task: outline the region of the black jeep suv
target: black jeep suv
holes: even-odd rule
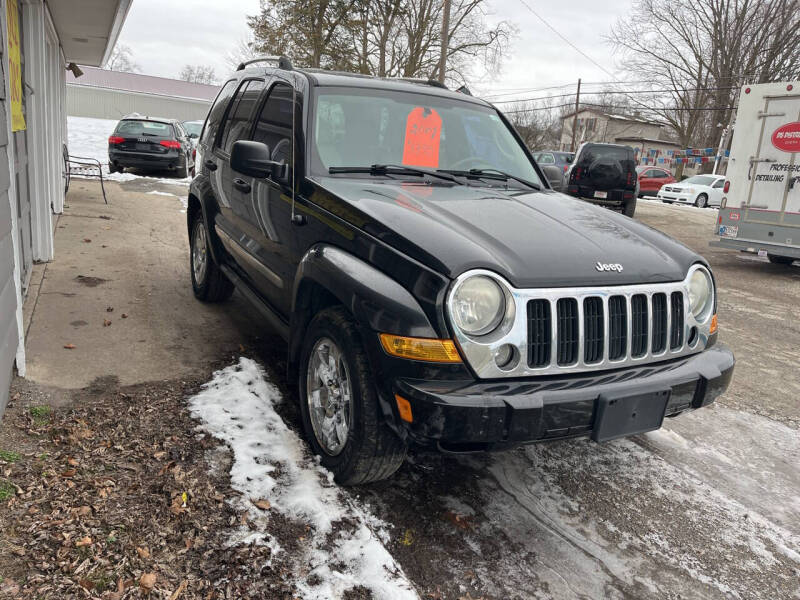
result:
[[[634,216],[638,192],[638,176],[633,148],[629,146],[613,144],[586,142],[579,147],[566,176],[567,193],[593,203],[621,212],[630,217]]]
[[[341,484],[352,484],[386,478],[401,464],[408,443],[455,452],[504,448],[523,443],[588,435],[598,442],[658,428],[665,417],[708,405],[728,387],[734,366],[733,353],[717,342],[716,296],[713,275],[704,259],[673,239],[628,218],[550,190],[527,149],[504,116],[485,101],[422,83],[292,68],[285,58],[275,66],[244,65],[222,88],[208,115],[197,149],[197,174],[190,187],[187,210],[192,285],[199,300],[222,301],[237,287],[288,342],[289,379],[298,382],[301,415],[309,444]]]
[[[183,178],[187,177],[194,166],[192,156],[193,144],[180,122],[174,119],[165,119],[132,114],[119,121],[113,133],[108,139],[109,172],[123,172],[125,168],[130,167],[148,170],[163,170],[170,171]]]

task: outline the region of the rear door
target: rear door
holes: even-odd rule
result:
[[[763,109],[759,114],[761,121],[760,133],[756,156],[750,158],[748,169],[748,188],[746,204],[742,217],[743,223],[756,223],[800,228],[800,187],[797,156],[800,151],[800,95],[796,94],[780,96],[766,96]],[[795,238],[800,239],[800,234]]]

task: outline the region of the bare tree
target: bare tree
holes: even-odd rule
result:
[[[558,149],[560,145],[561,129],[561,116],[563,111],[550,100],[535,102],[526,101],[512,104],[506,112],[508,118],[530,150]]]
[[[224,61],[231,71],[235,71],[241,63],[259,56],[262,54],[256,47],[255,39],[251,33],[245,37],[241,38],[236,44],[234,48],[227,52]]]
[[[218,79],[216,75],[213,67],[200,65],[192,65],[188,64],[183,67],[178,76],[178,79],[194,83],[208,84],[212,85],[218,83]]]
[[[277,0],[267,5],[262,1],[260,14],[247,18],[256,40],[253,46],[265,53],[274,54],[284,53],[299,64],[305,66],[333,68],[381,76],[424,77],[436,78],[438,74],[438,58],[441,36],[442,0],[312,0],[303,4],[287,0]],[[448,80],[463,82],[479,65],[491,73],[496,71],[516,29],[505,21],[489,28],[486,23],[487,0],[453,0],[448,39]]]
[[[800,68],[800,0],[653,0],[636,0],[632,12],[616,22],[609,40],[622,55],[622,68],[635,79],[648,81],[656,92],[632,97],[632,104],[661,117],[674,129],[683,145],[716,145],[721,133],[720,125],[728,122],[740,86],[745,84],[798,78]]]
[[[130,47],[121,43],[117,43],[114,47],[105,65],[106,69],[114,71],[129,72],[139,72],[140,68],[138,64],[133,61],[133,54]]]

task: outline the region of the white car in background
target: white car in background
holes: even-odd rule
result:
[[[725,175],[696,175],[680,182],[666,184],[660,188],[656,198],[666,203],[674,203],[693,204],[700,208],[708,206],[719,207],[723,196],[725,181]]]

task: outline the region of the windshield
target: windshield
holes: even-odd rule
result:
[[[118,134],[132,136],[142,136],[146,135],[150,136],[173,137],[173,131],[171,125],[167,123],[152,121],[128,120],[124,120],[119,122],[115,131]]]
[[[331,167],[366,167],[376,164],[400,165],[442,170],[496,169],[534,183],[541,183],[534,167],[521,146],[493,109],[469,102],[416,93],[348,88],[321,88],[316,100],[315,120],[313,130],[313,172],[326,175]]]
[[[194,134],[199,137],[202,130],[203,125],[203,121],[188,121],[182,123],[183,127],[189,135]]]
[[[705,176],[693,176],[680,183],[691,184],[709,186],[714,182],[715,177]]]

